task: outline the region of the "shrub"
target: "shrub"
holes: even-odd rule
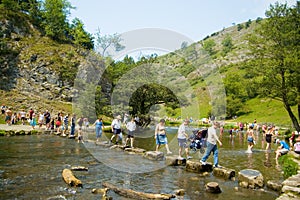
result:
[[[292,160],[292,159],[290,155],[284,155],[279,158],[279,162],[282,166],[284,174],[284,177],[287,178],[293,175],[297,174],[298,166],[298,164]]]

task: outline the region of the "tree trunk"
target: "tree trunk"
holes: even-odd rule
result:
[[[175,198],[175,195],[171,194],[156,194],[140,192],[129,189],[119,188],[116,186],[112,184],[105,182],[102,185],[107,188],[111,189],[112,190],[120,195],[124,196],[129,198],[142,200],[155,199],[160,200],[158,199],[164,200],[168,200],[172,198]]]
[[[300,120],[300,101],[298,104],[298,120]]]
[[[300,127],[298,121],[296,117],[293,113],[290,106],[287,102],[284,101],[285,108],[287,111],[290,117],[290,118],[292,121],[294,128],[298,131],[296,132],[300,132]],[[298,108],[299,110],[299,107]]]

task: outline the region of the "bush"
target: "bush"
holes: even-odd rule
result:
[[[291,156],[287,155],[284,155],[279,158],[279,162],[282,166],[283,167],[284,177],[287,178],[293,175],[297,174],[298,166],[298,164],[292,160]]]

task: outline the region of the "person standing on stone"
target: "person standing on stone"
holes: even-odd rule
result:
[[[162,144],[165,144],[167,150],[167,154],[172,154],[172,153],[169,148],[168,143],[167,137],[166,135],[165,124],[165,120],[163,119],[161,119],[159,123],[157,125],[155,129],[155,134],[154,138],[156,139],[156,152],[158,152],[159,148]]]
[[[69,114],[66,114],[63,119],[64,128],[63,132],[63,136],[66,136],[68,130],[69,120]]]
[[[179,151],[179,157],[177,158],[182,159],[182,152],[184,148],[186,155],[186,157],[187,159],[191,159],[193,157],[189,156],[189,152],[187,142],[188,134],[186,132],[186,125],[187,127],[190,121],[188,120],[186,120],[179,126],[177,138],[178,139]]]
[[[20,112],[20,114],[22,125],[25,125],[26,115],[26,113],[23,108]]]
[[[71,118],[71,129],[70,136],[73,137],[74,137],[75,133],[76,119],[76,114],[73,114]]]
[[[32,120],[32,118],[34,111],[32,108],[30,108],[29,113],[29,119]]]
[[[131,141],[130,145],[131,143],[131,148],[133,148],[134,136],[134,132],[136,129],[136,124],[133,117],[132,117],[130,122],[127,123],[126,126],[128,133],[125,143],[125,147],[126,146],[129,139]]]
[[[84,122],[83,119],[85,118],[81,117],[77,120],[77,122],[79,127],[81,130]]]
[[[99,138],[101,138],[104,127],[102,118],[100,116],[99,119],[96,120],[94,124],[95,126],[96,136],[96,140],[98,143]]]
[[[218,137],[216,133],[216,128],[218,127],[218,123],[217,122],[213,122],[212,126],[208,128],[207,145],[207,147],[204,155],[200,161],[202,165],[206,165],[206,162],[212,151],[214,156],[214,161],[213,165],[214,167],[218,167],[218,152],[217,141],[221,147],[222,146],[222,142],[218,139]]]
[[[51,119],[51,115],[49,111],[47,109],[44,115],[45,119],[46,129],[49,130],[51,129],[50,125]]]
[[[33,113],[31,117],[30,124],[31,127],[32,125],[32,129],[35,129],[35,127],[37,124],[35,113]]]
[[[12,113],[13,115],[11,108],[9,107],[5,112],[5,122],[8,123],[6,124],[10,126],[11,125]]]
[[[113,134],[110,140],[111,144],[112,142],[112,141],[116,136],[116,144],[118,144],[119,139],[120,141],[121,125],[121,115],[118,115],[112,122],[111,127],[111,131],[112,129]]]
[[[41,112],[40,112],[38,120],[39,128],[41,128],[44,122],[44,114]]]

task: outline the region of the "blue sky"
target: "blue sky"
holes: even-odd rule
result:
[[[87,30],[91,33],[95,33],[98,27],[105,34],[122,33],[143,28],[160,28],[175,31],[188,37],[195,41],[198,41],[209,35],[226,27],[232,26],[232,23],[239,23],[244,22],[250,19],[254,20],[258,17],[265,17],[264,14],[267,8],[268,9],[270,4],[276,2],[275,0],[187,0],[153,0],[149,1],[135,0],[70,0],[71,4],[77,8],[71,12],[71,18],[77,17],[83,21]],[[296,0],[287,0],[288,3],[295,4]],[[281,0],[278,2],[287,2],[284,0]]]
[[[188,41],[189,44],[198,41],[215,32],[231,26],[235,23],[236,24],[248,21],[249,19],[254,20],[260,17],[265,18],[265,11],[269,8],[270,4],[274,4],[277,0],[182,0],[153,0],[149,1],[135,0],[69,0],[75,9],[71,11],[70,19],[77,17],[83,21],[86,30],[92,34],[96,33],[99,27],[102,34],[112,34],[117,33],[122,34],[122,38],[127,51],[123,54],[130,54],[129,51],[144,52],[140,47],[152,47],[166,49],[165,52],[171,51],[180,48],[183,41]],[[147,29],[148,28],[154,28],[158,30],[167,30],[172,32],[159,33],[148,31],[148,34],[133,32],[137,30]],[[281,4],[286,2],[290,5],[296,5],[296,0],[278,0]],[[160,46],[152,43],[159,42],[164,43],[167,39],[169,42]],[[148,52],[159,52],[156,50],[151,50]],[[136,39],[138,44],[133,44]],[[152,35],[156,35],[151,41]],[[145,46],[145,42],[150,43]]]

